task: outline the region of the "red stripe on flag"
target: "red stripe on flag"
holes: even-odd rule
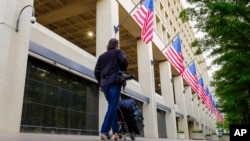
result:
[[[149,10],[147,17],[146,16],[142,31],[141,36],[141,38],[146,44],[150,42],[153,38],[153,12],[150,12]]]
[[[133,15],[138,24],[142,27],[143,27],[145,18],[147,14],[147,9],[143,6],[142,6],[136,11],[137,12]]]
[[[183,74],[183,77],[192,88],[197,94],[199,92],[198,87],[198,85],[196,77],[192,75],[190,71],[187,69],[186,69]]]
[[[166,56],[171,63],[177,70],[179,73],[182,73],[184,69],[183,63],[181,62],[183,62],[183,58],[181,54],[179,54],[174,50],[172,46],[165,52],[165,54]]]
[[[138,24],[139,24],[141,28],[142,26],[141,37],[142,41],[147,44],[148,43],[151,41],[152,41],[153,37],[153,27],[154,19],[154,15],[153,10],[152,12],[149,8],[148,10],[143,4],[135,13],[134,15],[133,13],[133,16]]]

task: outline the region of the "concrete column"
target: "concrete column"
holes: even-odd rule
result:
[[[204,104],[202,104],[201,107],[202,111],[201,116],[201,122],[202,122],[205,127],[206,125],[206,118],[205,114],[206,116],[205,111],[206,109]],[[203,130],[204,127],[201,127],[199,128]]]
[[[97,4],[96,23],[96,57],[98,58],[100,54],[101,54],[107,51],[107,48],[108,42],[111,38],[115,38],[114,26],[115,24],[116,26],[119,22],[119,18],[118,13],[119,13],[117,1],[111,0],[97,0]],[[101,128],[104,118],[105,114],[107,110],[107,102],[104,95],[102,91],[100,89],[99,94],[100,92],[99,99],[99,128]],[[119,31],[116,36],[118,36],[116,38],[119,39]]]
[[[187,112],[186,114],[193,114],[193,109],[192,102],[194,102],[190,99],[192,99],[192,91],[190,86],[186,86],[184,89],[185,91],[184,95],[185,99],[185,105]],[[188,133],[192,132],[191,128],[192,127],[188,127],[184,129],[186,139],[189,139],[189,135],[191,135]],[[187,123],[189,122],[187,121],[186,121]],[[189,124],[187,125],[189,126]]]
[[[165,102],[164,104],[171,108],[173,107],[174,103],[173,92],[173,86],[171,82],[172,77],[171,70],[171,66],[169,62],[167,61],[159,63],[160,77],[161,86],[162,96]],[[167,113],[166,116],[166,123],[167,133],[167,137],[171,139],[176,139],[177,137],[176,130],[177,132],[176,121],[175,113],[172,108],[171,110],[172,110],[171,113]]]
[[[175,89],[175,94],[174,92],[176,100],[176,105],[180,108],[176,109],[179,110],[177,111],[183,114],[185,114],[185,105],[184,100],[183,89],[184,91],[183,87],[183,83],[182,78],[181,76],[175,76],[174,78],[173,76],[173,81]]]
[[[184,116],[184,118],[178,121],[178,124],[180,128],[184,130],[185,136],[186,137],[188,137],[188,132],[187,134],[188,129],[187,116],[186,117],[187,113],[187,111],[186,107],[187,109],[185,102],[185,98],[183,92],[184,88],[183,87],[183,81],[181,76],[175,76],[173,79],[173,81],[175,89],[176,104],[178,108],[174,109],[177,111],[183,114]]]
[[[171,82],[172,76],[171,71],[171,67],[169,62],[167,61],[163,61],[165,62],[161,62],[159,63],[160,77],[160,82],[161,86],[162,96],[165,102],[164,104],[168,106],[169,107],[173,107],[174,102],[173,93],[173,86]]]
[[[204,121],[203,120],[203,116],[202,118],[203,114],[202,106],[203,104],[202,105],[201,100],[199,100],[198,103],[197,107],[198,105],[198,113],[197,120],[199,123],[199,128],[202,129],[202,126],[200,125],[202,125]]]
[[[192,114],[193,113],[192,106],[189,105],[192,105],[192,101],[193,103],[192,99],[191,88],[190,86],[186,86],[184,89],[185,104],[186,106],[185,105],[187,112],[187,114]]]
[[[156,105],[155,100],[154,75],[153,66],[151,63],[152,58],[153,60],[152,49],[152,44],[150,43],[147,45],[140,40],[137,42],[138,62],[138,66],[139,82],[141,85],[143,92],[143,94],[150,98],[150,102],[148,103],[143,104],[143,108],[144,124],[145,125],[144,130],[145,137],[158,138],[158,131]]]
[[[119,23],[119,15],[118,5],[117,1],[109,0],[97,0],[97,4],[96,23],[96,55],[97,57],[101,54],[106,51],[106,49],[108,42],[111,38],[115,38],[119,39],[119,31],[116,35],[114,31],[114,26],[117,26]]]
[[[199,117],[199,113],[198,110],[199,112],[199,108],[198,105],[199,103],[198,96],[199,98],[198,94],[195,93],[195,97],[196,96],[194,101],[193,102],[194,115],[192,116],[197,117]]]
[[[206,126],[207,124],[206,134],[208,131],[209,126],[210,128],[210,122],[209,122],[211,118],[209,115],[211,114],[211,110],[208,110],[207,114],[206,115]]]
[[[15,32],[16,22],[19,14],[22,8],[28,5],[33,5],[33,0],[20,0],[16,1],[4,0],[0,0],[0,32],[1,36],[0,41],[0,126],[0,133],[18,133],[20,129],[23,100],[25,82],[27,62],[29,43],[30,32],[30,28],[31,24],[29,19],[32,12],[32,8],[30,7],[25,8],[20,17],[19,32]]]

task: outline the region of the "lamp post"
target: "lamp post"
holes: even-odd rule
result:
[[[30,18],[30,22],[33,24],[36,22],[35,11],[34,7],[31,5],[25,5],[27,6],[23,7],[19,14],[16,24],[16,32],[20,31],[19,30],[19,25],[20,17],[25,8],[30,7],[32,8],[32,16]]]

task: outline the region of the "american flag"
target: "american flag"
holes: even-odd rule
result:
[[[201,76],[198,80],[198,94],[200,98],[201,98],[203,102],[205,102],[206,94],[205,95],[205,90],[204,86],[203,79]]]
[[[154,1],[152,0],[145,0],[141,7],[133,14],[133,16],[139,25],[142,27],[141,36],[142,41],[146,43],[147,45],[151,40],[152,42],[153,36],[153,30],[154,14]]]
[[[219,111],[220,110],[217,110],[216,115],[217,121],[221,122],[223,125],[224,121],[223,116]]]
[[[164,53],[168,59],[169,61],[175,68],[180,74],[182,74],[185,68],[184,69],[183,60],[184,58],[182,54],[181,47],[181,41],[179,36],[177,36],[177,37],[170,47],[170,48],[167,49]]]
[[[205,92],[206,96],[205,103],[208,109],[212,110],[212,104],[210,98],[210,93],[208,87],[205,89]]]
[[[186,70],[184,71],[182,77],[183,75],[183,77],[186,81],[196,93],[200,92],[198,90],[198,81],[196,73],[196,69],[194,61],[189,67],[188,69],[184,69]]]
[[[214,113],[217,119],[217,121],[221,122],[222,124],[224,122],[222,114],[220,113],[218,108],[215,106],[215,108],[213,109],[215,109]]]
[[[219,121],[224,124],[224,122],[223,115],[220,113],[219,112],[218,121]]]
[[[211,97],[212,108],[212,112],[215,113],[216,111],[216,105],[213,97]]]
[[[218,121],[219,117],[219,111],[216,109],[214,113],[216,118],[217,118]]]
[[[214,110],[213,99],[211,94],[208,96],[210,104],[210,108],[213,113]]]

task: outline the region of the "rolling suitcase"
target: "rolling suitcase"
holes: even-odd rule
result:
[[[141,108],[140,110],[134,99],[123,99],[119,101],[118,117],[118,121],[120,125],[120,132],[122,136],[126,139],[126,136],[130,136],[131,140],[135,140],[136,133],[138,135],[140,135],[142,131],[144,126],[143,121],[143,116]]]

